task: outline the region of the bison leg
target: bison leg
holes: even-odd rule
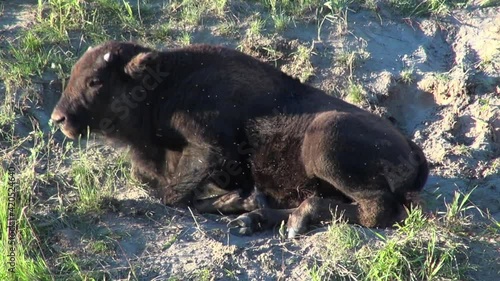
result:
[[[193,203],[195,208],[200,212],[205,213],[215,213],[230,214],[248,212],[261,208],[265,208],[267,204],[264,194],[263,194],[256,190],[248,196],[242,196],[242,192],[238,190],[229,192],[212,185],[214,184],[209,184],[204,187],[202,194],[205,193],[211,194],[216,196],[205,198],[196,194],[195,193],[195,198]]]
[[[334,217],[338,218],[341,216],[353,223],[359,223],[359,216],[358,205],[352,204],[342,203],[336,199],[328,198],[311,197],[305,200],[298,208],[286,209],[275,209],[263,208],[241,215],[228,224],[232,233],[242,235],[250,235],[257,231],[268,229],[280,224],[283,221],[288,221],[287,225],[288,237],[292,238],[307,231],[310,225],[317,224],[324,221],[331,221]]]
[[[358,224],[367,227],[389,227],[405,218],[406,214],[402,205],[394,198],[393,194],[386,192],[373,192],[372,196],[359,198],[352,204],[341,203],[335,199],[314,197],[309,198],[302,203],[291,215],[288,221],[287,227],[288,231],[288,237],[292,238],[307,231],[309,225],[316,224],[334,219],[345,218],[349,223]]]
[[[239,235],[250,235],[257,231],[269,229],[279,224],[284,221],[286,222],[288,218],[296,209],[279,209],[261,208],[248,213],[246,213],[229,222],[228,226],[231,233]]]
[[[342,203],[335,199],[330,198],[310,197],[301,203],[301,204],[289,217],[287,225],[288,238],[294,238],[296,235],[304,233],[308,230],[309,225],[316,224],[326,221],[330,221],[335,218],[337,219],[341,217],[346,219],[351,223],[359,223],[358,217],[359,217],[358,207],[354,204]]]
[[[190,205],[195,198],[196,189],[201,186],[202,190],[207,184],[203,183],[206,182],[209,175],[209,164],[210,152],[206,151],[202,148],[192,147],[184,149],[180,157],[173,163],[169,163],[168,180],[168,184],[162,188],[161,193],[162,202],[167,205],[176,206],[183,206]]]

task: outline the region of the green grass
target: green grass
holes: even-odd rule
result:
[[[152,32],[152,38],[161,42],[170,37],[173,35],[173,27],[171,22],[163,22],[165,23],[161,23],[154,27],[153,31]]]
[[[400,76],[401,81],[406,84],[410,84],[413,83],[414,79],[414,69],[412,68],[406,68],[401,71]]]
[[[500,4],[500,0],[483,0],[479,3],[480,5],[480,6],[484,8],[488,7],[499,6]]]
[[[203,23],[204,18],[211,16],[220,18],[224,17],[228,0],[198,0],[200,1],[192,0],[174,0],[169,3],[168,11],[169,15],[171,15],[177,20],[179,24],[189,26],[195,26]]]
[[[362,103],[365,98],[364,90],[361,84],[360,84],[353,82],[349,82],[349,84],[346,90],[346,92],[345,96],[348,101],[353,103],[358,104]]]
[[[345,68],[347,68],[348,74],[348,79],[352,80],[354,75],[354,71],[355,67],[359,65],[363,62],[369,59],[371,56],[369,52],[363,49],[351,50],[347,49],[339,52],[335,57],[336,63]]]
[[[267,4],[269,5],[270,9],[270,16],[274,24],[275,31],[278,32],[285,30],[290,23],[291,21],[291,17],[284,12],[284,9],[286,9],[287,4],[282,1],[273,0],[269,0]]]
[[[96,43],[102,42],[110,38],[109,34],[120,30],[122,34],[133,33],[141,35],[145,33],[141,20],[151,14],[151,12],[142,11],[138,8],[133,8],[127,1],[101,0],[89,2],[74,0],[39,0],[36,15],[36,23],[28,30],[23,30],[17,39],[10,42],[6,51],[0,53],[0,80],[4,80],[9,87],[17,87],[22,86],[29,82],[29,78],[42,75],[47,70],[54,72],[60,78],[66,78],[71,67],[89,42]],[[71,43],[69,38],[80,37],[81,45],[74,47]]]
[[[213,280],[212,274],[210,270],[211,269],[206,268],[205,269],[201,269],[196,271],[195,274],[195,278],[196,280],[205,281]]]
[[[179,37],[178,36],[177,40],[181,46],[186,46],[190,44],[191,44],[192,36],[189,32],[185,31],[183,31]]]
[[[477,187],[474,187],[472,190],[465,194],[457,191],[454,192],[454,196],[451,203],[446,203],[446,212],[442,213],[443,217],[442,218],[444,225],[445,223],[446,228],[456,233],[460,233],[464,231],[470,223],[471,217],[465,212],[476,207],[469,205],[469,200],[471,195]]]
[[[263,19],[258,16],[260,15],[256,15],[255,19],[250,22],[247,31],[247,36],[252,37],[257,37],[261,35],[264,30],[266,23],[267,22]]]
[[[0,98],[2,101],[0,107],[0,141],[12,142],[14,135],[15,123],[16,117],[15,106],[15,102],[14,95],[5,93]]]
[[[450,10],[454,8],[465,7],[468,1],[464,0],[404,0],[389,0],[389,4],[404,15],[407,16],[422,16],[435,15],[442,16],[448,14]]]
[[[126,161],[126,157],[114,158],[110,158],[104,155],[98,148],[94,147],[89,148],[88,145],[82,145],[73,153],[71,169],[69,173],[70,179],[73,183],[78,199],[72,206],[80,214],[101,214],[104,210],[102,206],[105,199],[111,197],[116,187],[117,183],[116,179],[122,178],[127,179],[131,177]]]
[[[11,269],[8,263],[9,255],[9,243],[13,240],[8,240],[7,229],[7,219],[9,215],[7,208],[0,208],[1,239],[0,248],[3,253],[0,258],[0,280],[49,280],[60,278],[67,280],[69,274],[78,280],[88,280],[95,272],[82,273],[80,267],[85,264],[74,258],[63,258],[65,254],[61,256],[62,264],[49,270],[46,256],[50,251],[46,244],[54,228],[59,224],[66,225],[71,224],[70,219],[73,215],[101,214],[104,210],[100,204],[103,197],[107,195],[117,182],[116,178],[130,178],[124,155],[116,158],[105,157],[86,147],[82,149],[75,149],[70,146],[63,150],[53,147],[54,138],[52,132],[43,132],[37,128],[34,121],[32,132],[25,138],[13,138],[3,142],[10,142],[12,146],[24,149],[28,153],[23,157],[17,158],[7,154],[7,150],[0,150],[2,154],[2,164],[9,163],[9,167],[13,167],[16,171],[12,174],[19,183],[16,191],[17,199],[11,218],[15,218],[18,228],[14,235],[15,246],[14,250],[15,260],[15,268]],[[61,178],[67,178],[75,184],[75,191],[69,191],[64,187],[69,196],[57,196],[56,205],[52,204],[53,211],[59,213],[59,218],[55,219],[52,215],[46,217],[37,215],[40,210],[38,204],[40,200],[33,190],[43,189],[57,182],[67,185],[67,181]],[[9,175],[8,170],[1,164],[0,169],[0,200],[7,203],[8,199]],[[65,163],[67,157],[73,158],[74,163],[69,172],[63,172],[58,169]],[[106,250],[98,243],[90,246],[91,251],[98,253]],[[45,170],[39,171],[43,165]],[[52,271],[59,267],[60,271]],[[70,196],[71,192],[77,196]]]
[[[0,210],[0,217],[1,233],[0,248],[2,252],[0,259],[0,280],[47,280],[51,279],[51,274],[41,250],[41,246],[34,228],[30,221],[31,210],[30,208],[32,192],[31,188],[34,184],[35,180],[31,166],[25,166],[12,163],[9,166],[14,170],[12,174],[2,166],[0,166],[0,200],[3,202],[8,202],[10,196],[16,196],[15,205],[13,210],[8,210],[6,203]],[[10,240],[7,224],[8,219],[12,219],[18,228],[11,233]],[[11,176],[17,183],[15,192],[9,193],[8,188],[11,187],[10,180]],[[15,257],[15,260],[11,260],[11,256]]]
[[[322,0],[259,0],[263,5],[268,8],[268,10],[271,14],[282,13],[291,17],[296,20],[300,19],[307,11],[307,10],[311,10],[316,8],[322,4]]]
[[[58,258],[56,262],[56,266],[58,270],[57,280],[93,280],[110,280],[107,272],[99,270],[87,271],[82,268],[92,266],[93,262],[91,260],[87,260],[79,258],[76,254],[72,253],[64,253]],[[94,265],[94,267],[98,267],[98,265]]]
[[[348,14],[350,10],[349,6],[355,1],[353,0],[329,0],[325,2],[324,1],[322,9],[322,14],[324,14],[323,19],[319,22],[318,29],[318,40],[321,40],[320,35],[322,27],[325,21],[328,21],[333,24],[337,26],[337,32],[340,34],[345,34],[348,30]]]
[[[308,47],[303,45],[299,45],[296,51],[291,54],[292,56],[291,69],[290,71],[292,75],[297,77],[303,83],[309,80],[314,74],[314,68],[311,62],[311,55],[315,54],[313,51],[314,46]]]
[[[375,281],[404,280],[462,280],[464,271],[468,269],[467,259],[464,253],[466,248],[461,239],[448,224],[436,220],[427,218],[420,208],[413,208],[403,223],[396,226],[396,230],[391,234],[375,231],[370,234],[370,230],[356,227],[341,220],[336,220],[329,228],[322,243],[325,247],[322,253],[322,258],[308,271],[312,280],[371,280]],[[469,197],[461,197],[449,205],[445,216],[460,217],[467,211],[466,202]],[[374,236],[377,241],[367,243],[368,238]]]
[[[238,25],[235,20],[234,20],[230,18],[222,22],[217,26],[215,32],[222,36],[231,37],[237,36],[238,32]]]
[[[90,252],[96,254],[109,254],[114,252],[114,250],[115,246],[113,241],[99,240],[95,241],[91,241],[93,242],[89,243]]]
[[[8,87],[7,92],[11,92],[18,87],[27,84],[30,77],[42,75],[43,71],[52,65],[59,65],[64,62],[64,57],[55,47],[44,47],[48,41],[39,28],[33,28],[32,30],[24,31],[19,38],[14,42],[9,42],[6,52],[1,55],[0,62],[0,78]]]
[[[166,250],[172,246],[177,240],[179,236],[179,234],[175,234],[177,235],[173,235],[168,241],[163,244],[162,249],[163,250],[165,251]]]

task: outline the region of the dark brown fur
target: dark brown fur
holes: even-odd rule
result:
[[[194,204],[201,211],[235,213],[254,212],[241,218],[237,225],[250,228],[248,218],[261,220],[274,209],[291,209],[280,213],[281,217],[290,215],[289,228],[302,233],[307,225],[325,217],[328,210],[339,208],[350,221],[370,227],[390,225],[401,218],[402,206],[407,203],[408,194],[420,191],[425,183],[428,172],[427,163],[421,149],[402,135],[390,122],[296,80],[268,65],[242,53],[221,47],[200,45],[160,52],[131,43],[108,42],[86,52],[73,68],[69,83],[51,118],[61,125],[62,130],[68,137],[75,138],[85,134],[87,126],[108,138],[124,141],[132,147],[132,163],[138,175],[158,187],[158,192],[166,204],[179,205]]]

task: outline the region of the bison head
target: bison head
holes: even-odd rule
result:
[[[111,41],[87,50],[73,67],[68,84],[63,93],[51,116],[52,122],[58,124],[65,135],[70,138],[74,139],[80,136],[85,137],[88,130],[105,134],[109,134],[118,131],[125,123],[129,122],[130,111],[137,107],[146,100],[148,92],[151,88],[144,85],[153,85],[143,83],[146,70],[154,69],[153,62],[157,60],[158,53],[149,49],[133,43],[121,43]]]

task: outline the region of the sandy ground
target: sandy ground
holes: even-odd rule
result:
[[[314,41],[312,64],[315,69],[314,75],[308,82],[334,95],[346,85],[349,71],[337,62],[336,56],[344,50],[366,51],[370,56],[357,62],[353,71],[353,78],[362,84],[367,98],[360,106],[387,117],[392,117],[398,127],[423,147],[432,169],[424,194],[426,209],[430,212],[444,209],[445,203],[450,201],[455,191],[467,192],[476,187],[470,200],[483,212],[484,217],[477,211],[473,212],[478,229],[489,215],[500,222],[500,62],[497,57],[489,61],[500,46],[500,11],[498,7],[480,9],[474,8],[452,12],[449,16],[438,19],[402,19],[382,9],[380,16],[370,11],[361,11],[349,13],[348,32],[339,37],[339,31],[329,24],[325,24],[318,40],[316,23],[296,23],[276,39],[285,42],[284,53],[292,52],[294,40],[309,45]],[[190,279],[198,280],[203,269],[209,269],[215,280],[309,280],[307,271],[313,264],[326,228],[320,228],[303,238],[292,241],[282,241],[277,230],[263,232],[250,237],[240,237],[228,234],[226,225],[228,218],[218,216],[193,214],[188,210],[174,210],[161,205],[138,190],[124,187],[115,201],[110,202],[109,213],[94,220],[96,235],[112,235],[118,245],[113,256],[99,257],[99,266],[95,269],[106,271],[116,280],[129,278],[131,264],[138,280],[166,280],[173,275],[180,280]],[[498,280],[500,276],[500,241],[497,235],[489,244],[482,243],[480,237],[470,239],[470,261],[477,264],[478,269],[467,274],[471,280]],[[0,23],[0,41],[15,36],[17,30],[26,26],[33,16],[22,3],[6,4]],[[88,242],[83,229],[72,226],[58,229],[50,241],[57,249],[79,253],[85,258],[92,259],[84,250]],[[54,84],[45,83],[38,89],[46,101],[42,107],[32,107],[33,114],[43,125],[60,93]],[[216,32],[213,24],[209,22],[193,31],[194,43],[214,43],[235,46],[237,41],[210,35]],[[403,82],[400,73],[405,69],[414,69],[414,82],[407,84]]]

